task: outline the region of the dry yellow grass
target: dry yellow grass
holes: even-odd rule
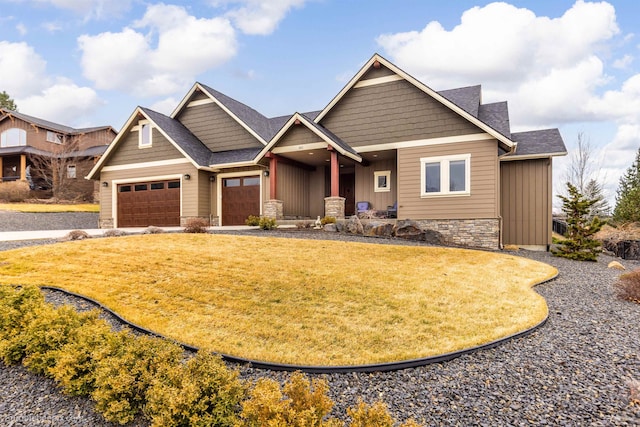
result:
[[[0,203],[0,210],[34,213],[48,213],[71,212],[99,212],[99,204],[59,204],[37,203]]]
[[[519,332],[542,321],[548,312],[542,297],[531,289],[532,285],[554,276],[558,270],[548,265],[511,255],[447,248],[399,246],[276,238],[180,234],[163,234],[96,239],[0,252],[0,282],[4,284],[31,284],[57,286],[98,300],[131,321],[188,344],[236,356],[271,362],[312,365],[351,365],[398,361],[435,355],[471,347]]]

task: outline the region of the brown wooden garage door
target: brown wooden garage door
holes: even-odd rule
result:
[[[180,180],[170,180],[168,181],[159,181],[118,185],[118,227],[174,226],[180,226]]]
[[[254,176],[252,177],[224,178],[222,184],[222,225],[244,225],[246,220],[249,215],[260,215],[260,177]]]

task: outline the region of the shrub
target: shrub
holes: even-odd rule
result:
[[[69,241],[82,240],[87,239],[92,237],[88,234],[88,233],[83,230],[72,230],[65,236],[63,240]]]
[[[631,272],[621,275],[616,285],[618,292],[618,296],[623,299],[638,303],[640,303],[640,268]]]
[[[127,233],[121,230],[117,229],[107,229],[103,234],[104,237],[118,237],[127,235]]]
[[[68,342],[53,354],[57,362],[49,369],[49,373],[58,383],[65,393],[76,396],[88,395],[95,390],[95,377],[94,372],[96,368],[98,354],[104,354],[104,348],[109,345],[110,340],[117,339],[110,326],[107,322],[101,319],[92,319],[79,327],[73,340]]]
[[[312,227],[313,223],[310,221],[299,221],[295,223],[297,229],[309,229]]]
[[[245,220],[245,224],[248,226],[259,226],[261,217],[253,215],[249,215],[247,219]]]
[[[22,202],[30,197],[30,190],[29,186],[27,182],[19,181],[12,181],[10,182],[6,182],[0,183],[0,199],[9,202]]]
[[[149,226],[144,230],[143,234],[160,234],[164,233],[164,230],[161,228],[153,226]]]
[[[361,399],[356,408],[348,408],[347,414],[352,420],[350,424],[351,427],[393,427],[394,422],[388,411],[387,406],[381,402],[377,402],[372,405],[367,405]]]
[[[254,427],[269,425],[324,427],[342,426],[341,422],[333,418],[324,420],[333,406],[331,399],[327,396],[328,388],[326,381],[315,378],[312,383],[301,373],[296,371],[284,385],[284,395],[279,384],[274,380],[262,378],[258,380],[249,393],[250,398],[243,402],[241,417],[245,426]]]
[[[210,224],[206,219],[202,218],[191,218],[187,220],[184,230],[185,233],[207,233],[208,228]]]
[[[267,217],[264,217],[260,218],[259,223],[258,225],[260,229],[265,230],[271,230],[277,228],[276,219]]]
[[[326,216],[321,219],[321,223],[323,226],[327,224],[334,223],[336,223],[336,218],[331,216]]]
[[[114,334],[114,338],[103,348],[96,355],[97,362],[95,368],[95,388],[90,395],[96,403],[96,409],[109,421],[125,424],[133,420],[142,410],[146,402],[146,393],[156,376],[160,376],[180,362],[182,355],[182,349],[177,345],[159,338],[144,336],[137,337],[127,331]]]
[[[238,411],[241,401],[246,397],[246,387],[238,378],[238,372],[227,368],[222,361],[220,357],[208,352],[200,351],[195,357],[189,360],[183,365],[174,365],[165,371],[162,376],[158,376],[148,391],[145,413],[152,421],[154,426],[235,426],[238,419]]]
[[[32,321],[37,317],[37,313],[44,308],[46,304],[43,296],[39,289],[34,286],[20,287],[14,287],[6,285],[0,285],[0,356],[6,364],[17,363],[21,362],[24,355],[24,349],[19,346],[15,342]]]

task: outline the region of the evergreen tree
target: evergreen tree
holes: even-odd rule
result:
[[[585,198],[590,199],[594,199],[595,203],[592,205],[588,215],[589,219],[593,219],[595,217],[599,217],[601,218],[610,216],[611,209],[608,200],[604,198],[602,187],[595,179],[591,179],[585,186],[583,193]]]
[[[634,162],[620,179],[616,197],[616,204],[613,215],[613,219],[617,222],[636,222],[640,221],[640,150],[639,148]]]
[[[17,111],[17,106],[14,101],[5,90],[0,93],[0,108],[3,108],[14,111]]]
[[[567,183],[568,196],[559,196],[562,200],[563,204],[562,211],[566,214],[567,228],[566,239],[557,250],[551,250],[554,255],[570,259],[584,261],[597,261],[597,255],[600,251],[601,243],[591,237],[599,231],[604,224],[597,216],[589,220],[589,213],[592,207],[597,201],[596,199],[589,199],[582,195],[574,185]]]

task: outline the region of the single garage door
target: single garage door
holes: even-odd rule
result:
[[[260,177],[253,176],[251,177],[225,178],[222,183],[222,225],[244,225],[246,220],[249,215],[254,215],[258,216],[260,213]]]
[[[160,181],[118,185],[118,227],[174,226],[180,226],[180,180],[170,180],[168,181]]]

